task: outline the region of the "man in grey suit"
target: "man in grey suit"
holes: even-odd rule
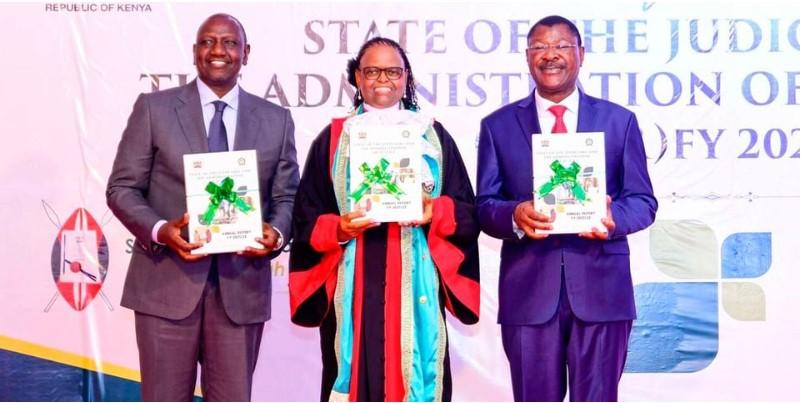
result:
[[[271,277],[270,259],[279,253],[289,239],[294,195],[299,181],[294,140],[294,125],[289,111],[243,91],[237,84],[240,68],[247,63],[250,48],[242,24],[231,15],[217,14],[208,18],[199,28],[193,50],[198,79],[181,87],[139,96],[122,136],[107,187],[107,202],[114,214],[137,237],[120,304],[135,311],[135,323],[141,370],[143,400],[188,401],[193,398],[197,364],[201,364],[201,386],[205,400],[250,401],[251,386],[264,322],[270,318]],[[249,248],[243,252],[213,255],[192,255],[191,251],[201,245],[187,242],[186,226],[188,222],[182,156],[186,154],[228,150],[228,144],[233,144],[233,150],[255,149],[258,155],[264,236],[257,240],[265,249]]]

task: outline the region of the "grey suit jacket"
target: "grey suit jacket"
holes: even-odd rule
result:
[[[115,215],[136,238],[122,296],[121,305],[142,313],[175,320],[187,317],[196,308],[209,274],[211,257],[192,263],[186,262],[171,250],[151,242],[151,231],[158,220],[179,218],[187,211],[182,156],[186,154],[208,152],[207,136],[196,81],[187,85],[138,97],[121,139],[106,191],[107,203]],[[291,217],[295,193],[299,180],[294,139],[294,125],[289,111],[242,90],[240,94],[234,150],[256,149],[258,156],[263,219],[282,232],[285,245],[291,237]],[[270,256],[260,259],[245,258],[234,254],[217,254],[221,296],[227,314],[234,323],[245,324],[264,322],[270,318],[271,284]]]

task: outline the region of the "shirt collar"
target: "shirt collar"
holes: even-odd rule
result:
[[[231,90],[222,97],[218,97],[199,77],[196,81],[202,107],[208,105],[215,101],[220,100],[224,101],[230,109],[237,110],[238,108],[239,93],[240,89],[238,84],[234,86]]]
[[[579,99],[579,93],[578,88],[574,88],[573,92],[559,103],[555,103],[542,97],[537,90],[534,95],[536,108],[537,111],[547,111],[551,106],[556,105],[562,105],[566,107],[569,112],[576,114],[578,113]]]

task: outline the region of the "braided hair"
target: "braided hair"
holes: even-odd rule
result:
[[[355,109],[363,104],[364,100],[359,91],[356,80],[356,71],[359,68],[361,59],[369,48],[379,45],[385,45],[394,48],[400,55],[404,63],[406,71],[408,75],[404,92],[401,102],[405,109],[416,111],[420,109],[417,100],[416,93],[415,82],[411,67],[405,51],[398,43],[391,39],[383,37],[373,37],[362,45],[356,57],[347,61],[347,78],[349,83],[357,89],[356,94],[353,100],[353,105]]]

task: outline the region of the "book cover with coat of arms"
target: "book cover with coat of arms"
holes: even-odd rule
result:
[[[570,234],[582,232],[591,232],[593,227],[602,232],[608,231],[601,221],[607,215],[604,132],[585,132],[583,133],[543,134],[532,135],[533,197],[535,210],[551,217],[553,230],[536,230],[539,232],[557,234]]]
[[[261,204],[259,186],[257,154],[255,150],[236,151],[192,154],[184,155],[184,168],[187,199],[187,211],[189,215],[188,234],[190,243],[202,243],[203,247],[193,250],[191,254],[211,254],[243,251],[247,246],[263,249],[262,245],[254,240],[263,236]]]
[[[367,125],[357,124],[350,127],[350,145],[349,164],[350,178],[348,196],[351,211],[362,208],[366,213],[366,218],[381,222],[413,221],[422,219],[422,184],[421,175],[422,153],[421,135],[413,125]]]

